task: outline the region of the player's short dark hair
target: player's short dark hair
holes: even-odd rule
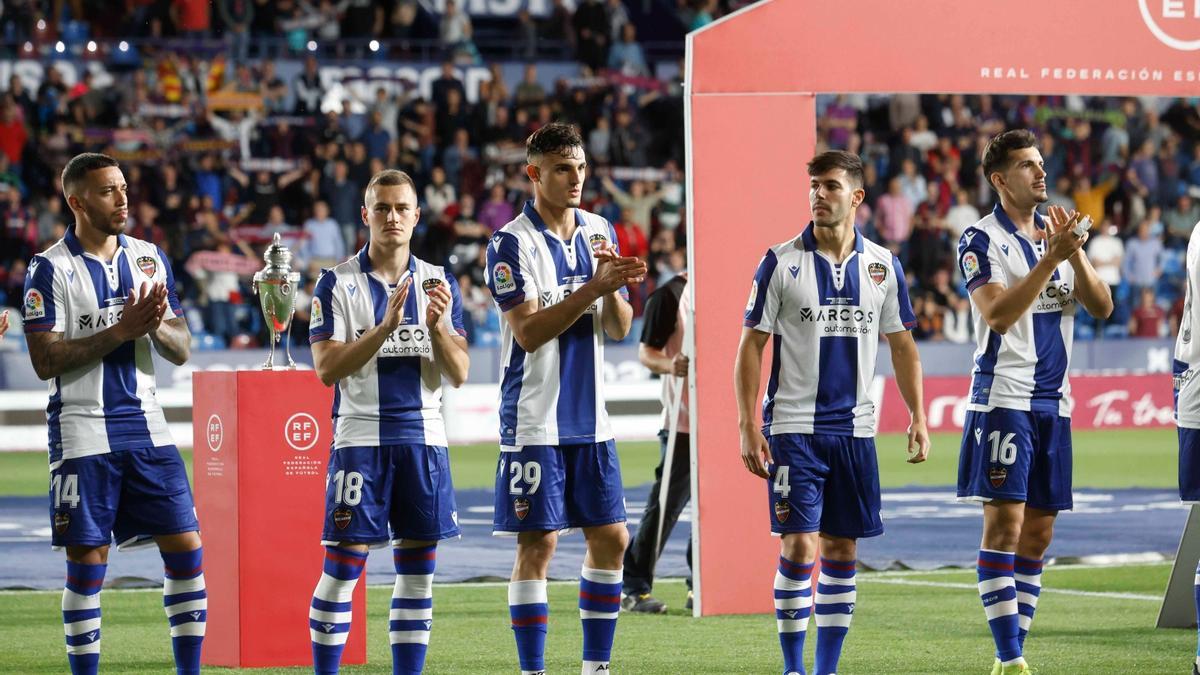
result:
[[[1038,146],[1037,137],[1030,131],[1026,129],[1015,129],[1000,133],[991,139],[985,147],[982,158],[982,166],[985,177],[994,190],[995,186],[991,183],[991,175],[996,172],[1002,172],[1006,170],[1011,162],[1009,156],[1012,151]]]
[[[65,194],[70,196],[78,187],[80,182],[91,172],[103,168],[119,166],[118,161],[110,156],[99,153],[80,153],[68,161],[61,175],[61,182]]]
[[[364,191],[364,205],[366,202],[366,195],[370,193],[376,186],[391,186],[408,185],[416,195],[416,191],[415,183],[409,175],[402,171],[394,169],[386,169],[375,174],[368,183]]]
[[[852,153],[840,150],[832,150],[817,155],[807,163],[807,171],[810,176],[817,176],[836,169],[841,169],[845,171],[854,188],[861,188],[864,184],[864,169],[863,164],[859,156]]]
[[[572,125],[560,123],[550,123],[540,128],[528,137],[526,142],[527,162],[533,164],[541,155],[549,153],[563,154],[576,147],[583,148],[583,140],[577,129]]]

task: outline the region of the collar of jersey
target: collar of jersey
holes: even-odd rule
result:
[[[369,243],[364,245],[357,255],[360,265],[360,269],[363,274],[370,274],[373,270],[368,253]],[[415,266],[416,258],[410,250],[409,272],[415,274]]]
[[[807,252],[815,252],[817,249],[817,242],[815,238],[813,221],[810,221],[801,236],[804,249]],[[864,252],[863,236],[856,226],[855,229],[855,239],[854,250],[859,253]]]
[[[75,232],[75,225],[71,224],[67,229],[63,240],[66,244],[68,249],[73,256],[82,256],[85,252]],[[127,247],[127,239],[125,235],[119,233],[118,238],[118,245],[123,248]]]
[[[523,212],[539,231],[549,231],[540,214],[537,213],[532,200],[527,200],[523,208]],[[577,230],[585,225],[584,220],[579,208],[574,208],[574,211]]]
[[[1016,234],[1020,231],[1018,229],[1004,210],[999,202],[993,207],[993,214],[1006,231],[1011,234]],[[1035,211],[1034,213],[1035,227],[1040,230],[1045,230],[1045,225],[1043,217]]]

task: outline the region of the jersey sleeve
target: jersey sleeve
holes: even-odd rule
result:
[[[170,308],[176,318],[181,317],[185,315],[184,314],[176,291],[174,274],[169,259],[160,247],[155,246],[158,257],[164,271],[164,279],[168,294],[168,300]]]
[[[26,275],[23,298],[23,309],[24,331],[29,332],[65,332],[66,322],[66,286],[51,262],[42,256],[34,256],[30,263]]]
[[[523,303],[530,298],[537,298],[539,291],[521,253],[518,237],[510,233],[498,232],[487,247],[485,275],[488,287],[497,305],[502,312],[506,312]]]
[[[644,321],[640,342],[656,349],[662,349],[667,343],[675,330],[678,317],[679,297],[674,291],[673,284],[669,282],[652,293],[647,302],[643,317]]]
[[[1008,284],[1008,279],[1000,258],[993,253],[989,235],[981,230],[972,227],[965,230],[960,240],[958,251],[958,264],[969,293],[988,283]]]
[[[463,338],[467,337],[467,333],[463,319],[463,305],[460,286],[453,274],[446,272],[444,275],[445,282],[452,297],[452,302],[449,313],[449,321],[455,333]]]
[[[892,284],[888,287],[883,307],[881,319],[881,329],[883,333],[888,334],[910,330],[916,326],[917,320],[911,304],[906,277],[898,259],[893,255],[891,264],[894,278]]]
[[[322,269],[313,293],[310,315],[309,330],[309,340],[310,344],[332,339],[342,342],[348,341],[344,335],[345,323],[341,307],[336,297],[335,291],[337,278],[334,273],[326,269]]]
[[[775,333],[775,325],[780,305],[780,291],[775,272],[777,268],[778,260],[773,250],[768,250],[760,262],[755,274],[744,317],[744,326],[768,333]]]

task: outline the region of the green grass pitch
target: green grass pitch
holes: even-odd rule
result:
[[[1186,673],[1194,653],[1196,634],[1189,630],[1157,630],[1153,628],[1170,565],[1159,564],[1092,568],[1051,566],[1044,575],[1045,587],[1026,653],[1041,674]],[[952,674],[987,673],[991,662],[991,640],[978,599],[973,571],[860,573],[856,617],[845,647],[840,672],[848,674],[927,673]],[[696,620],[682,612],[685,589],[679,580],[662,580],[655,590],[673,609],[667,616],[621,615],[613,657],[614,672],[625,674],[778,673],[782,667],[773,618],[767,615],[716,617]],[[516,673],[515,647],[508,626],[504,585],[439,585],[435,592],[435,625],[425,672],[432,674]],[[1174,487],[1177,449],[1173,430],[1077,432],[1074,437],[1076,486],[1081,488]],[[158,591],[104,591],[103,673],[170,672],[170,645]],[[0,592],[0,673],[60,673],[66,668],[58,592]],[[878,441],[883,487],[954,485],[958,435],[936,434],[931,460],[920,466],[905,464],[902,435],[884,435]],[[551,622],[546,664],[552,673],[577,672],[581,637],[576,608],[577,585],[567,582],[550,586]],[[0,453],[0,495],[45,495],[46,461],[43,453]],[[368,592],[368,666],[345,668],[346,673],[390,673],[386,628],[389,587],[371,587]],[[492,485],[496,447],[483,445],[451,448],[455,483],[460,488],[483,488]],[[658,456],[658,443],[621,443],[619,447],[626,484],[648,483]],[[304,673],[311,668],[251,670],[260,673]],[[806,656],[811,668],[814,639],[810,632]],[[1085,591],[1085,595],[1063,594],[1057,590]]]

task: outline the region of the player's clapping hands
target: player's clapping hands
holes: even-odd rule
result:
[[[392,294],[388,300],[382,320],[379,325],[390,334],[402,324],[405,305],[412,283],[412,277],[408,276]]]
[[[1080,250],[1088,239],[1087,232],[1081,237],[1077,237],[1074,232],[1074,228],[1083,216],[1073,209],[1069,211],[1060,206],[1051,205],[1047,210],[1049,217],[1046,221],[1046,230],[1040,235],[1047,240],[1047,249],[1046,254],[1061,262],[1068,260]]]
[[[451,306],[453,299],[451,294],[444,283],[435,286],[427,293],[429,300],[426,310],[426,314],[425,321],[428,328],[431,332],[436,331],[438,326],[446,312]]]
[[[596,261],[596,268],[590,283],[596,284],[602,294],[612,293],[629,284],[641,283],[644,279],[647,272],[647,264],[637,257],[624,257],[619,255],[614,247],[605,243],[598,247],[592,254]]]
[[[127,297],[119,320],[115,327],[118,336],[124,341],[136,339],[144,336],[157,328],[165,315],[168,306],[166,285],[160,281],[153,284],[144,284],[137,290],[131,289]]]

